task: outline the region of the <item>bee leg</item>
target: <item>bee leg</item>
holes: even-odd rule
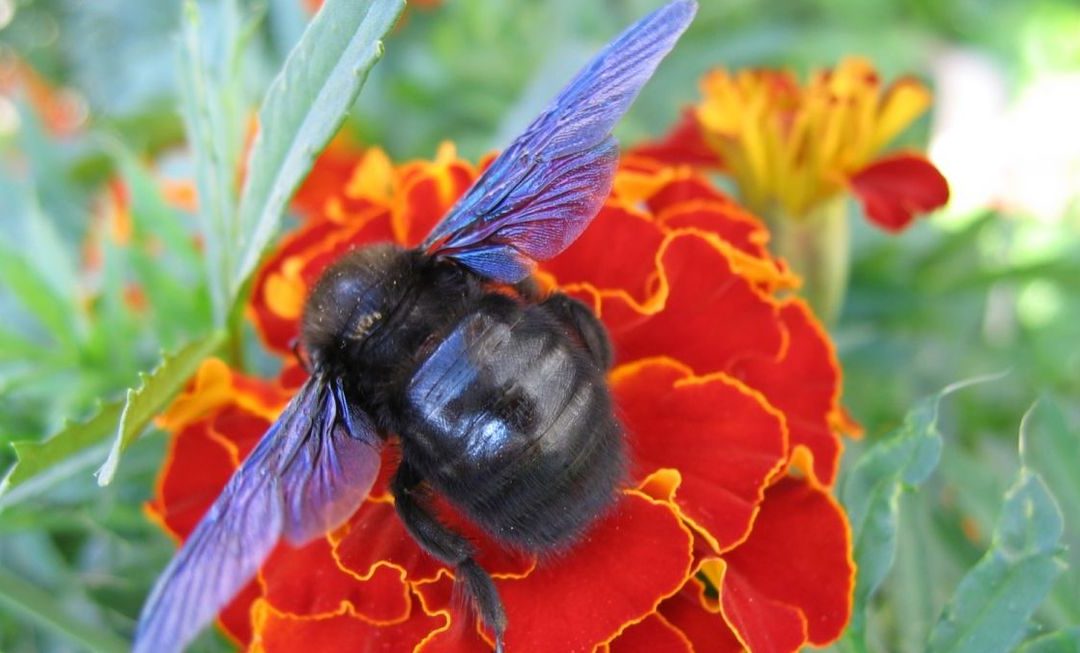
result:
[[[605,328],[590,308],[580,301],[560,292],[555,292],[538,305],[546,310],[578,337],[581,343],[601,370],[607,370],[611,368],[614,356],[612,347]]]
[[[428,494],[422,484],[422,479],[409,464],[402,461],[391,482],[391,491],[395,498],[395,505],[398,515],[411,535],[424,550],[443,563],[454,567],[456,578],[460,585],[472,599],[482,620],[494,632],[496,640],[495,653],[503,653],[503,637],[507,624],[507,618],[495,585],[490,576],[474,559],[475,549],[467,539],[440,522],[431,510]]]

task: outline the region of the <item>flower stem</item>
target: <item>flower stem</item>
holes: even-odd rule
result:
[[[797,217],[788,215],[779,207],[763,212],[773,234],[772,249],[775,254],[785,259],[788,264],[804,281],[799,294],[808,301],[822,321],[828,325],[835,323],[842,307],[848,280],[850,253],[850,235],[846,198],[838,197],[818,205],[807,214]]]

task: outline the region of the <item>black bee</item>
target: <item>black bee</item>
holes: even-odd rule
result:
[[[543,553],[567,547],[612,503],[626,466],[623,436],[604,377],[613,357],[605,330],[588,308],[563,294],[540,295],[530,277],[532,266],[563,251],[586,227],[608,196],[617,162],[617,146],[609,132],[692,19],[695,1],[677,0],[640,20],[602,50],[481,176],[417,250],[384,244],[351,251],[327,270],[313,288],[303,315],[302,342],[310,357],[311,376],[236,473],[158,581],[144,607],[135,638],[135,653],[180,651],[250,579],[281,537],[300,545],[342,524],[363,503],[377,474],[384,441],[396,435],[402,459],[390,485],[400,519],[425,551],[449,566],[501,647],[507,619],[492,579],[475,561],[472,543],[440,522],[431,507],[430,491],[438,492],[500,543],[529,552]]]

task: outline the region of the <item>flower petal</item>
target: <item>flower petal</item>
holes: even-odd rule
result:
[[[655,257],[664,237],[658,225],[645,214],[609,204],[600,212],[581,236],[565,251],[542,266],[543,270],[553,275],[559,284],[587,283],[600,288],[624,290],[638,301],[644,301],[649,291],[649,283],[655,272]]]
[[[146,507],[167,530],[176,537],[182,539],[188,536],[216,498],[235,469],[235,465],[227,449],[211,435],[208,421],[199,421],[184,429],[171,440],[167,457],[158,480],[154,500]]]
[[[706,167],[719,168],[723,166],[723,161],[718,152],[709,146],[697,116],[695,109],[691,107],[684,110],[679,120],[668,134],[659,140],[641,144],[631,150],[630,155],[650,158],[670,165],[692,165]]]
[[[668,653],[695,653],[695,649],[686,635],[657,612],[628,627],[609,645],[610,653],[639,653],[643,651],[654,651]]]
[[[471,608],[461,600],[460,590],[455,587],[453,577],[447,572],[443,572],[436,580],[416,585],[415,590],[426,613],[434,615],[440,614],[445,616],[450,620],[444,628],[432,632],[416,649],[416,653],[465,653],[475,651],[481,653],[489,653],[493,648],[493,644],[480,633],[477,619]]]
[[[890,232],[900,232],[919,214],[936,209],[944,205],[949,199],[949,189],[947,181],[934,165],[920,155],[912,154],[901,154],[875,161],[852,175],[849,180],[852,189],[860,198],[867,216],[876,225]]]
[[[777,317],[776,302],[734,271],[731,262],[705,234],[689,231],[677,231],[667,236],[657,255],[657,289],[644,304],[638,304],[624,293],[600,291],[599,314],[613,338],[617,360],[623,363],[658,356],[675,358],[700,374],[727,370],[742,359],[763,357],[771,360],[781,348],[782,334]]]
[[[507,649],[511,651],[586,651],[611,638],[625,626],[653,612],[660,601],[683,585],[691,567],[691,534],[668,505],[628,489],[612,512],[595,525],[580,542],[562,556],[546,560],[525,578],[496,580],[511,625],[506,634]],[[552,619],[553,609],[560,616]]]
[[[636,477],[641,478],[663,468],[677,470],[682,480],[671,497],[686,518],[707,533],[715,553],[726,550],[746,537],[763,498],[766,486],[787,460],[787,435],[783,416],[760,395],[737,381],[721,374],[694,378],[685,368],[659,358],[617,368],[612,374],[613,391],[629,436]]]
[[[810,308],[800,300],[791,300],[783,305],[779,314],[786,333],[786,344],[779,356],[772,360],[760,358],[740,361],[731,372],[749,386],[762,393],[786,416],[792,450],[803,446],[814,462],[808,470],[820,484],[831,485],[835,479],[842,447],[839,437],[832,429],[840,414],[839,399],[841,390],[840,367],[828,336],[813,316]]]
[[[787,606],[805,618],[807,641],[816,646],[824,646],[839,637],[850,616],[855,568],[852,558],[850,530],[842,509],[830,495],[804,480],[786,477],[770,489],[750,536],[742,545],[725,555],[727,573],[723,575],[722,599],[726,617],[750,648],[759,650],[755,643],[762,642],[762,650],[796,650],[803,642],[787,647],[778,645],[792,641],[795,621],[782,607]],[[776,647],[767,646],[766,642],[777,643]]]
[[[382,624],[397,623],[407,618],[411,609],[411,595],[404,579],[404,571],[384,564],[374,567],[367,576],[361,577],[348,571],[336,561],[331,544],[325,539],[318,539],[303,547],[294,548],[286,544],[279,545],[264,564],[260,576],[263,583],[265,599],[278,611],[303,617],[340,612],[342,603],[348,603],[354,613],[369,621]]]
[[[721,604],[725,618],[740,641],[744,643],[747,649],[759,653],[795,653],[807,642],[807,630],[806,617],[795,607],[778,600],[760,591],[753,582],[742,575],[737,570],[726,565],[724,560],[713,560],[706,564],[705,570],[709,578],[721,586]]]
[[[659,612],[671,625],[679,629],[692,644],[695,653],[742,653],[745,649],[718,611],[707,608],[701,596],[702,590],[701,583],[695,579],[689,579],[682,590],[661,604]]]
[[[442,615],[429,615],[419,610],[409,619],[399,624],[387,625],[373,624],[352,613],[346,604],[337,614],[302,617],[279,612],[268,601],[260,600],[251,608],[254,633],[249,653],[293,653],[297,651],[377,651],[389,653],[410,653],[430,633],[445,626],[446,617]]]
[[[360,577],[367,577],[378,565],[387,565],[406,571],[409,583],[431,582],[448,569],[418,546],[399,519],[391,499],[379,497],[369,498],[345,525],[333,535],[335,554],[342,567],[350,573]],[[464,535],[476,545],[478,550],[477,562],[495,577],[516,577],[526,574],[533,568],[535,561],[527,555],[504,549],[495,543],[478,528],[463,519],[440,500],[438,513],[441,521]]]
[[[398,243],[411,247],[418,245],[452,206],[471,185],[476,176],[474,168],[466,162],[457,158],[456,150],[451,143],[442,143],[435,161],[415,161],[403,166],[400,173],[402,187],[395,199],[393,223],[395,237]]]

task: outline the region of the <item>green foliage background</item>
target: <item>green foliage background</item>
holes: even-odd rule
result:
[[[189,244],[200,222],[164,202],[148,167],[175,178],[196,178],[206,167],[185,146],[185,115],[214,110],[220,144],[241,143],[247,120],[310,19],[300,0],[199,3],[197,31],[181,31],[182,7],[177,0],[0,0],[0,69],[17,56],[55,86],[72,90],[86,114],[78,132],[58,138],[18,92],[0,99],[0,471],[21,459],[17,486],[0,496],[0,651],[123,650],[147,588],[172,553],[171,543],[141,516],[165,443],[154,435],[133,442],[110,485],[98,487],[91,472],[104,461],[129,388],[168,351],[214,349],[207,335],[234,343],[225,353],[260,372],[271,366],[237,320],[220,316],[202,256]],[[860,588],[856,628],[834,648],[851,651],[996,650],[956,634],[957,622],[1004,650],[1080,651],[1080,329],[1080,191],[1072,189],[1072,203],[1058,216],[986,207],[964,214],[947,211],[894,239],[856,222],[852,282],[844,312],[833,330],[846,373],[846,404],[867,429],[866,440],[849,448],[840,489],[853,517],[856,534],[866,545]],[[980,53],[1002,73],[1012,98],[1051,74],[1080,73],[1080,7],[1067,0],[802,0],[703,0],[698,19],[616,132],[625,144],[664,132],[684,105],[696,99],[698,77],[711,66],[787,66],[804,73],[854,53],[870,57],[888,80],[909,72],[928,79],[944,53],[959,47]],[[450,139],[472,158],[506,142],[598,46],[659,2],[654,0],[552,1],[447,0],[435,8],[414,7],[386,40],[386,56],[373,70],[345,125],[361,142],[383,145],[395,160],[431,156],[440,141]],[[82,252],[103,185],[118,175],[132,195],[133,248],[102,242],[103,266],[89,275]],[[998,605],[978,603],[1003,586],[1019,601],[1004,616],[987,621]],[[999,371],[1005,375],[937,399],[938,391],[956,381]],[[133,312],[123,296],[137,281],[150,304],[145,313]],[[72,418],[86,421],[60,439],[40,444]],[[904,138],[925,144],[931,123],[926,118]],[[192,85],[202,79],[208,106],[192,108]],[[987,134],[985,157],[999,156],[994,134]],[[217,651],[225,645],[209,635],[198,646]],[[1047,582],[1013,586],[1010,580],[1042,578]],[[163,243],[152,257],[142,245]]]

